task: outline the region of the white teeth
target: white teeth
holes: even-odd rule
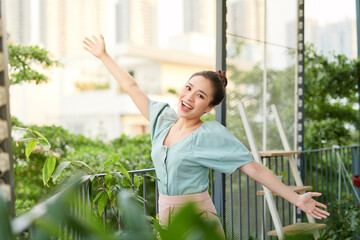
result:
[[[191,106],[184,102],[182,102],[183,105],[190,109],[193,109]]]

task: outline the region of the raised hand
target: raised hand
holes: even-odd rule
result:
[[[87,37],[83,40],[84,45],[84,49],[91,53],[92,54],[96,57],[100,59],[105,55],[107,54],[105,46],[104,37],[100,34],[99,38],[97,38],[94,34],[92,37],[92,39],[91,39]]]
[[[320,209],[319,207],[323,208],[327,208],[326,205],[316,201],[311,197],[316,197],[321,195],[321,193],[315,192],[309,192],[299,196],[298,203],[294,204],[301,209],[303,211],[308,214],[317,219],[320,219],[327,218],[330,214],[324,210]]]

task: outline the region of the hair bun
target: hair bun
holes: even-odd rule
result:
[[[225,88],[227,86],[227,82],[228,82],[226,77],[223,71],[222,70],[218,70],[217,73],[218,73],[220,77],[223,82]]]

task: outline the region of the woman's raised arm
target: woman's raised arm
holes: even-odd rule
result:
[[[251,162],[239,168],[242,172],[248,175],[252,178],[272,191],[278,194],[282,197],[298,207],[303,211],[315,218],[320,219],[327,218],[330,214],[320,208],[326,208],[326,205],[323,204],[314,200],[312,197],[316,197],[321,195],[321,193],[311,192],[299,195],[293,191],[285,185],[267,168],[260,164],[256,162]]]
[[[113,58],[109,56],[106,50],[104,38],[101,34],[98,39],[94,34],[91,38],[86,37],[83,41],[84,45],[84,49],[86,50],[102,61],[105,66],[112,75],[119,83],[123,89],[127,92],[132,99],[135,104],[145,118],[149,120],[149,116],[148,109],[149,98],[145,94],[139,87],[135,80],[129,73],[124,70],[115,62]]]

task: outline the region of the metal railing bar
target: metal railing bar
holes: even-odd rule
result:
[[[143,173],[143,197],[144,201],[143,205],[144,209],[144,214],[146,214],[146,205],[147,207],[146,200],[147,195],[146,188],[146,175],[147,174]]]
[[[127,172],[131,175],[138,174],[139,174],[151,172],[155,172],[155,169],[153,168],[149,169],[133,170]],[[103,177],[107,174],[105,173],[98,173],[100,174],[95,174],[95,176],[99,177]],[[121,172],[117,172],[117,173],[122,174]]]
[[[158,199],[159,199],[158,186],[158,181],[155,181],[155,200],[156,214],[160,213],[159,212]]]
[[[255,184],[254,191],[255,207],[255,212],[254,210],[255,214],[255,238],[259,237],[258,236],[258,218],[257,214],[258,216],[257,207],[258,209],[257,205],[258,207],[257,202],[257,194],[256,196],[257,188],[257,183],[258,182],[254,181],[254,186]]]
[[[234,228],[233,223],[233,198],[232,181],[232,174],[230,174],[229,176],[230,196],[230,222],[231,237],[233,240],[234,236],[233,229]]]
[[[247,201],[247,220],[248,218],[247,226],[247,238],[250,238],[250,226],[249,222],[250,216],[250,206],[249,191],[249,177],[247,174],[246,178],[247,180],[246,185]]]
[[[212,202],[214,202],[214,193],[213,195],[214,191],[214,187],[213,174],[214,170],[210,169],[210,182],[211,196]]]
[[[283,197],[282,200],[282,222],[283,226],[287,225],[285,223],[285,201]],[[281,157],[280,160],[281,158],[280,171],[283,172],[284,172],[284,158],[282,155]],[[285,184],[285,180],[283,177],[283,181]]]
[[[242,213],[241,194],[241,173],[239,169],[238,171],[238,182],[239,198],[239,230],[240,240],[242,239]]]

